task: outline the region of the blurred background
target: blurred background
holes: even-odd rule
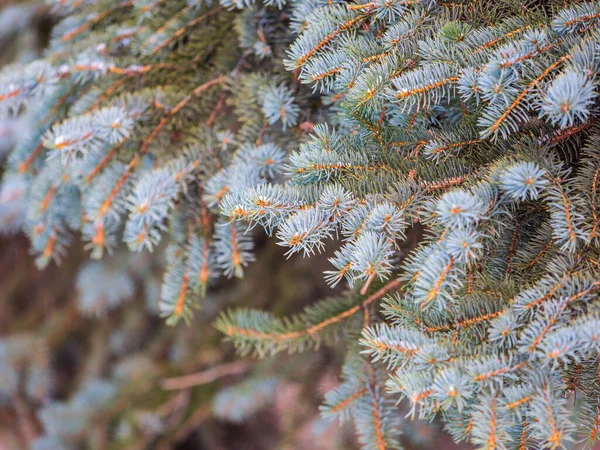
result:
[[[313,301],[333,293],[323,280],[327,254],[307,260],[299,257],[285,261],[283,249],[264,236],[257,238],[257,260],[272,263],[250,265],[243,280],[219,280],[211,289],[191,324],[168,327],[156,313],[164,262],[161,249],[151,255],[118,251],[101,262],[91,261],[80,244],[74,243],[58,267],[55,263],[43,271],[36,269],[27,238],[18,232],[26,207],[22,202],[24,185],[17,179],[6,179],[0,194],[0,450],[25,449],[61,450],[74,448],[97,449],[358,449],[352,426],[319,418],[319,406],[325,393],[340,383],[340,368],[344,354],[344,344],[314,352],[263,360],[236,355],[232,346],[224,341],[212,324],[220,311],[233,306],[250,306],[284,316],[297,312]],[[0,1],[0,67],[30,62],[42,55],[54,20],[42,1]],[[410,422],[404,431],[403,443],[407,449],[448,449],[467,448],[455,446],[436,423]],[[27,113],[15,119],[0,120],[0,161],[5,159],[18,138],[28,133]]]

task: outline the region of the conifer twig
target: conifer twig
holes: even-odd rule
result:
[[[246,372],[251,366],[248,361],[237,361],[218,365],[204,371],[177,377],[166,378],[160,381],[161,387],[166,390],[174,390],[185,389],[196,386],[213,382],[214,381],[225,376],[236,375]]]

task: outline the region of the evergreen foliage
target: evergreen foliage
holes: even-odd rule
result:
[[[268,355],[304,351],[342,340],[348,345],[342,384],[324,398],[323,415],[353,420],[361,445],[367,449],[399,448],[413,418],[441,419],[454,439],[488,449],[569,447],[574,441],[593,445],[598,435],[600,243],[600,167],[597,84],[600,65],[600,2],[391,0],[353,3],[314,0],[210,2],[138,1],[55,2],[64,19],[56,26],[46,57],[19,69],[10,66],[0,77],[0,112],[10,118],[29,111],[35,116],[27,137],[18,141],[10,157],[1,193],[24,190],[27,207],[24,223],[41,267],[59,259],[74,235],[80,233],[94,259],[114,250],[122,239],[132,251],[153,251],[167,238],[167,269],[161,291],[160,313],[172,324],[192,320],[192,309],[216,276],[239,277],[254,258],[251,228],[262,228],[293,258],[334,250],[325,279],[333,286],[347,282],[350,292],[317,302],[289,319],[249,308],[224,312],[215,325],[244,354]],[[235,404],[241,420],[251,400],[230,402],[225,391],[213,403],[219,415]],[[20,225],[10,204],[0,210],[1,228],[11,230]],[[270,380],[250,380],[238,389],[270,390]],[[321,122],[305,137],[303,118]],[[105,306],[120,300],[113,290]]]
[[[291,37],[277,21],[280,10],[265,8],[233,14],[221,6],[200,2],[55,2],[56,13],[65,17],[55,28],[45,58],[33,62],[21,72],[10,66],[3,71],[0,96],[2,116],[15,116],[25,109],[34,116],[26,139],[20,140],[10,157],[9,166],[15,175],[5,180],[4,191],[19,182],[27,184],[25,225],[41,268],[60,258],[74,233],[80,233],[94,259],[111,252],[122,239],[132,251],[154,250],[167,234],[171,262],[163,284],[161,311],[171,322],[190,317],[193,300],[217,274],[241,276],[244,268],[252,259],[252,243],[239,226],[219,219],[215,207],[224,193],[242,190],[280,178],[285,154],[279,145],[296,146],[286,129],[298,123],[300,110],[276,53],[280,53]],[[13,228],[8,210],[2,228]],[[258,37],[263,39],[260,52],[251,41]],[[229,32],[231,22],[240,29],[238,35]],[[231,104],[236,114],[222,117]],[[259,65],[251,74],[244,68],[251,64]]]

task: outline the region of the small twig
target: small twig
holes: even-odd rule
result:
[[[170,410],[163,409],[163,415],[165,412],[169,416],[167,421],[169,428],[173,428],[177,426],[182,420],[185,417],[187,409],[191,400],[191,390],[180,390],[179,393],[174,396],[174,400],[172,404],[168,405]],[[166,403],[171,403],[170,401]]]
[[[210,128],[212,128],[216,120],[218,115],[224,107],[225,103],[227,97],[225,92],[222,92],[219,98],[215,107],[212,111],[209,117],[206,122],[206,126]]]
[[[156,409],[156,413],[161,416],[169,416],[175,411],[182,408],[183,405],[184,407],[188,401],[189,403],[189,391],[182,391],[169,398],[167,401]]]
[[[366,295],[367,292],[370,285],[374,279],[376,275],[375,271],[373,271],[370,275],[369,277],[360,291],[361,296],[362,295]]]
[[[203,422],[210,417],[212,411],[210,405],[203,405],[198,408],[183,424],[181,424],[176,432],[175,437],[176,440],[182,440],[187,436]]]
[[[240,374],[246,371],[251,365],[245,361],[237,361],[235,362],[222,364],[201,372],[182,376],[163,379],[160,383],[162,389],[169,390],[185,389],[191,387],[209,383],[226,376]]]
[[[403,283],[398,279],[393,279],[362,302],[362,307],[365,307],[382,297],[389,292],[397,289],[401,287]]]

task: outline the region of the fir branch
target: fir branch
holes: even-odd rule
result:
[[[216,324],[217,328],[225,334],[229,339],[233,340],[242,352],[247,352],[247,345],[252,345],[257,352],[262,353],[268,352],[273,353],[287,348],[291,350],[298,348],[302,350],[305,345],[303,341],[307,339],[311,342],[319,343],[319,335],[329,328],[351,317],[382,297],[389,292],[400,287],[401,283],[399,280],[392,280],[361,302],[334,315],[322,319],[308,326],[304,325],[308,318],[301,317],[284,320],[275,319],[271,324],[272,319],[268,317],[260,318],[263,323],[259,327],[251,324],[260,317],[253,318],[250,316],[251,312],[245,311],[234,312],[222,316]],[[273,331],[262,331],[262,329],[273,329]],[[313,311],[318,312],[318,304]]]
[[[503,127],[506,127],[505,123],[512,113],[517,110],[530,92],[539,85],[542,80],[548,76],[562,64],[571,57],[568,55],[564,55],[550,65],[540,73],[540,75],[528,84],[513,101],[502,113],[499,117],[495,120],[481,133],[482,137],[496,136],[501,132],[505,137],[508,133],[506,131],[502,131]]]
[[[64,43],[83,33],[103,20],[118,11],[122,9],[127,8],[133,5],[133,1],[125,1],[116,6],[100,12],[95,15],[89,19],[80,26],[62,36],[60,40]]]

